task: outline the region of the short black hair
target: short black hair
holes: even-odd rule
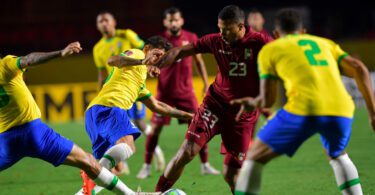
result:
[[[281,31],[289,33],[289,32],[293,32],[302,28],[303,24],[303,22],[302,18],[300,14],[297,10],[290,8],[284,8],[286,9],[282,9],[279,11],[277,13],[275,21],[275,25],[280,28]]]
[[[177,13],[181,13],[180,14],[182,17],[182,13],[180,9],[176,7],[171,7],[167,9],[164,11],[164,18],[166,18],[168,14],[172,15]]]
[[[244,23],[245,19],[245,14],[243,10],[239,7],[235,5],[228,5],[221,10],[218,15],[218,18],[222,20],[229,20],[233,21],[237,23]]]
[[[167,51],[172,48],[172,44],[168,42],[165,38],[162,37],[157,35],[158,36],[152,36],[148,38],[145,42],[145,45],[149,45],[153,48],[157,48],[164,49],[166,51]]]

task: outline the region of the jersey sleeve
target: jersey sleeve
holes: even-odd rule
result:
[[[338,44],[334,43],[333,50],[333,55],[334,55],[336,60],[337,60],[338,65],[340,65],[343,58],[344,58],[349,55],[349,54],[342,49]]]
[[[212,37],[211,35],[205,35],[193,43],[193,46],[196,53],[212,53],[213,44]]]
[[[24,71],[24,69],[21,69],[20,62],[21,58],[16,56],[8,55],[7,56],[2,59],[1,58],[0,77],[0,81],[2,82],[6,82],[10,80],[16,76]]]
[[[144,41],[141,39],[140,38],[134,31],[130,29],[127,29],[123,31],[124,35],[123,36],[130,41],[132,48],[142,49],[144,46]]]
[[[97,49],[96,48],[95,46],[93,50],[93,54],[94,62],[96,67],[101,70],[106,69],[106,62],[104,62],[104,61],[100,56],[100,55]]]
[[[145,86],[141,88],[139,95],[137,99],[137,101],[141,101],[149,98],[153,95],[151,93]]]
[[[273,79],[278,79],[276,71],[272,62],[271,55],[271,49],[268,47],[263,47],[259,53],[258,56],[258,71],[260,79],[270,78]]]

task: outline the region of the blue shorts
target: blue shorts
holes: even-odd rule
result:
[[[93,153],[96,159],[102,158],[105,152],[111,147],[115,145],[117,140],[123,137],[128,135],[132,135],[135,141],[142,133],[131,122],[129,118],[126,110],[116,107],[108,107],[99,105],[95,105],[86,111],[85,116],[85,123],[86,131],[88,134],[92,143],[92,147]]]
[[[274,152],[280,154],[285,154],[291,157],[297,150],[301,146],[303,142],[316,133],[320,133],[321,141],[329,156],[334,158],[340,155],[344,151],[349,141],[351,133],[352,118],[335,116],[304,116],[292,114],[282,109],[277,112],[275,116],[268,121],[260,130],[257,137],[263,142],[271,147]]]
[[[138,101],[137,100],[129,110],[127,110],[128,115],[131,120],[136,120],[144,118],[146,115],[146,110],[144,104]]]
[[[37,119],[19,126],[14,127],[0,134],[0,171],[8,168],[24,157],[29,157],[38,158],[48,162],[54,165],[54,166],[58,166],[64,162],[66,158],[70,153],[73,147],[74,143],[58,134],[45,124],[39,119]]]

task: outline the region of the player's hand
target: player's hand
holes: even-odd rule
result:
[[[61,51],[61,56],[63,57],[71,55],[74,53],[79,53],[82,49],[79,42],[75,42],[71,43]]]
[[[186,112],[185,112],[183,116],[183,118],[180,118],[187,121],[191,121],[193,118],[194,114]]]
[[[158,77],[160,74],[160,69],[158,67],[154,66],[147,66],[147,70],[148,74],[151,78],[156,77]]]
[[[246,98],[235,99],[230,101],[230,104],[233,105],[241,105],[239,110],[235,118],[237,122],[238,121],[240,120],[240,116],[246,111],[252,111],[256,108],[256,104],[254,102],[254,98],[250,97],[244,97]]]
[[[144,60],[142,60],[142,64],[149,65],[153,65],[160,60],[160,58],[166,53],[163,50],[159,49],[158,49],[154,48],[156,49],[151,49],[147,54]]]

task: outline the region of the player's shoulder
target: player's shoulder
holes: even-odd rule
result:
[[[4,63],[16,62],[17,61],[19,57],[14,55],[6,55],[5,57],[1,58],[1,62]]]
[[[189,37],[196,36],[197,36],[197,34],[191,31],[184,29],[182,29],[182,32],[187,36],[191,36]]]
[[[126,28],[128,29],[116,29],[116,36],[120,38],[125,38],[130,37],[135,34],[136,34],[135,31],[131,30],[133,29]]]
[[[103,43],[103,37],[97,42],[96,42],[93,48],[93,50],[94,52],[98,50],[101,46]]]
[[[120,54],[120,55],[129,57],[137,59],[144,59],[145,57],[145,55],[143,51],[139,49],[137,49],[133,48],[135,49],[130,49],[125,51]]]
[[[245,35],[245,39],[246,39],[250,41],[254,41],[265,44],[266,43],[273,41],[273,38],[269,35],[265,33],[257,32],[250,27],[247,27],[247,33]]]
[[[222,40],[221,37],[220,33],[210,33],[212,34],[208,34],[201,37],[201,39],[209,41],[216,41],[220,40],[220,41]]]

